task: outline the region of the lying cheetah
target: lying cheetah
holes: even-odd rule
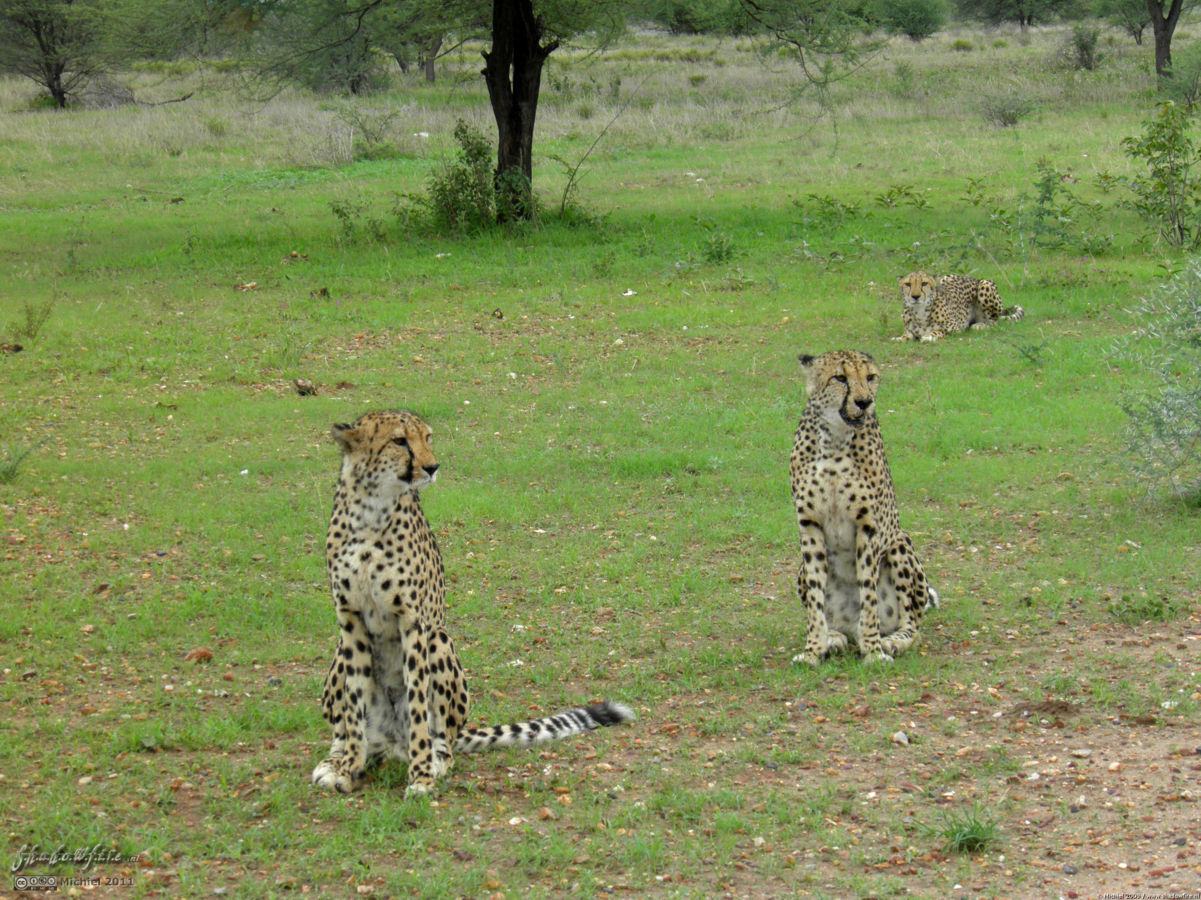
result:
[[[326,563],[339,625],[337,651],[326,678],[322,701],[323,715],[334,731],[329,756],[313,770],[312,779],[319,786],[346,793],[358,788],[369,763],[386,757],[409,762],[406,795],[429,793],[437,779],[451,768],[454,752],[470,753],[494,747],[529,746],[633,720],[632,712],[620,704],[604,702],[531,721],[488,728],[465,728],[469,700],[464,672],[445,626],[445,582],[441,554],[419,502],[418,491],[434,482],[439,466],[431,449],[432,429],[413,413],[404,411],[367,413],[353,424],[335,424],[330,432],[344,455],[326,542]]]
[[[956,275],[941,276],[937,282],[928,274],[918,271],[899,279],[903,298],[904,333],[893,340],[936,341],[947,334],[983,328],[1000,319],[1020,320],[1025,314],[1021,306],[1003,308],[994,282]]]
[[[928,585],[909,536],[900,527],[894,491],[875,412],[879,370],[870,356],[855,351],[837,351],[799,357],[806,374],[808,401],[798,426],[790,461],[791,487],[799,523],[801,552],[797,591],[807,617],[808,633],[804,648],[793,660],[815,665],[828,653],[844,650],[852,636],[866,660],[889,661],[914,643],[923,613],[931,605],[938,606],[938,596]]]

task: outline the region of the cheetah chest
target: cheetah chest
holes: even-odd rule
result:
[[[848,458],[837,459],[819,459],[811,466],[810,475],[812,506],[808,515],[820,525],[825,545],[827,575],[825,616],[832,630],[852,635],[857,633],[861,601],[856,568],[857,525],[854,514],[864,501],[864,491],[859,485],[858,473]]]
[[[410,721],[403,634],[420,623],[441,624],[441,571],[436,565],[436,551],[408,554],[390,534],[373,531],[343,544],[330,566],[332,580],[350,583],[348,594],[352,605],[361,617],[368,636],[371,673],[365,732],[370,755],[386,754],[406,759]]]

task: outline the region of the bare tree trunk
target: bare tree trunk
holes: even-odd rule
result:
[[[1155,48],[1155,63],[1157,78],[1160,83],[1165,79],[1171,77],[1171,42],[1183,5],[1183,0],[1168,0],[1168,7],[1165,12],[1162,0],[1147,0],[1147,7],[1153,32]]]
[[[68,94],[63,82],[63,72],[65,67],[59,63],[44,63],[43,70],[45,74],[43,83],[47,88],[56,104],[60,108],[66,108],[68,101]]]
[[[438,34],[431,37],[422,50],[423,55],[421,63],[426,83],[435,84],[436,76],[435,62],[443,41],[443,34]]]
[[[546,59],[558,47],[558,40],[541,45],[545,23],[534,15],[532,0],[493,0],[492,48],[484,53],[485,67],[483,71],[498,132],[498,144],[496,177],[498,220],[527,219],[534,215],[532,191],[532,145],[542,69]]]

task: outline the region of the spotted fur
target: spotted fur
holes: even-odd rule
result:
[[[851,637],[865,659],[887,661],[910,647],[917,638],[919,622],[928,606],[938,604],[938,596],[929,586],[909,536],[900,527],[896,501],[875,410],[879,371],[871,356],[853,351],[834,351],[819,356],[801,355],[800,360],[807,378],[808,401],[797,428],[790,463],[791,486],[800,532],[801,558],[796,589],[809,625],[804,649],[793,661],[816,664],[829,653],[845,650]]]
[[[894,340],[936,341],[947,334],[983,328],[1000,319],[1020,320],[1024,315],[1022,306],[1003,308],[994,282],[956,275],[946,275],[936,280],[924,272],[918,271],[899,279],[903,300],[904,332]]]
[[[330,432],[344,455],[326,542],[326,564],[339,626],[337,649],[325,681],[321,709],[334,734],[329,754],[311,773],[314,784],[346,793],[359,787],[368,764],[388,757],[409,762],[407,794],[424,794],[451,768],[454,753],[471,753],[495,747],[525,747],[633,720],[632,712],[620,704],[604,702],[531,721],[486,728],[465,728],[469,704],[465,675],[445,625],[445,577],[440,550],[419,502],[418,490],[433,483],[440,466],[432,452],[432,429],[413,413],[404,411],[367,413],[353,424],[335,424]]]

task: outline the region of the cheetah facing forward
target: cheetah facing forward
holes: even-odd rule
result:
[[[352,424],[334,424],[331,434],[344,453],[326,544],[326,563],[339,625],[338,647],[325,681],[321,708],[334,733],[329,756],[312,771],[313,783],[345,793],[359,787],[368,763],[388,757],[409,762],[407,794],[426,794],[451,766],[454,752],[469,753],[494,747],[527,746],[633,720],[633,714],[623,705],[605,702],[532,721],[480,729],[466,727],[468,695],[464,673],[445,625],[445,580],[440,550],[419,502],[418,491],[434,482],[439,466],[431,449],[432,429],[411,412],[370,412]]]
[[[1025,314],[1021,306],[1003,308],[995,284],[991,281],[956,275],[943,276],[936,281],[929,274],[918,271],[899,279],[903,300],[904,333],[893,340],[936,341],[947,334],[983,328],[1000,319],[1020,320]]]
[[[838,351],[799,357],[807,377],[808,402],[798,425],[790,461],[791,486],[800,530],[801,555],[797,591],[807,617],[808,632],[804,648],[793,660],[816,665],[828,653],[844,650],[851,635],[865,659],[888,661],[911,646],[917,636],[920,619],[928,606],[938,604],[937,594],[930,588],[909,536],[900,527],[893,488],[874,407],[879,371],[869,355],[852,351]]]

